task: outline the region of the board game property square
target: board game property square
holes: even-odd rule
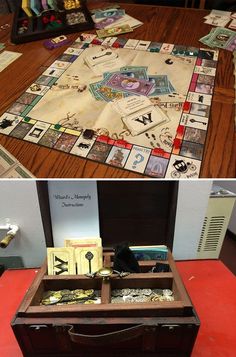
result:
[[[87,33],[82,42],[81,35],[74,44],[70,44],[63,54],[43,72],[9,108],[0,118],[0,129],[1,133],[92,160],[152,177],[163,178],[195,178],[199,177],[207,131],[217,65],[218,51],[203,49],[199,50],[181,46],[120,38],[112,42],[109,50],[100,43],[106,42]],[[119,108],[119,100],[135,97],[145,95],[154,109],[159,111],[158,116],[165,120],[155,120],[146,116],[134,116],[133,122],[128,122],[122,113],[114,109],[114,101]],[[135,89],[129,90],[121,84],[127,79],[127,83],[133,83]],[[99,64],[95,64],[85,59],[99,57]],[[82,135],[89,130],[93,136],[88,140]],[[145,48],[139,44],[146,43]],[[176,158],[177,153],[181,159]],[[74,48],[79,50],[69,51]]]

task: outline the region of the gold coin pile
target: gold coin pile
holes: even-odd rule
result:
[[[93,289],[86,290],[80,289],[71,290],[67,289],[62,289],[64,290],[54,291],[46,291],[43,295],[43,297],[40,304],[43,305],[53,305],[76,304],[80,303],[81,304],[86,304],[98,303],[102,302],[99,296],[98,291],[94,291]]]

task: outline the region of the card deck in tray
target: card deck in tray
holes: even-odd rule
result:
[[[12,27],[11,40],[14,43],[23,43],[51,37],[55,37],[61,34],[65,34],[92,29],[94,28],[94,23],[84,1],[80,1],[80,7],[70,8],[72,9],[67,8],[62,0],[56,0],[54,8],[48,7],[45,10],[42,6],[42,2],[37,8],[39,13],[38,15],[33,11],[31,11],[32,15],[27,11],[26,13],[20,4],[15,13]]]

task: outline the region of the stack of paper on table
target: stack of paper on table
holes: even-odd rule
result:
[[[142,25],[143,23],[127,14],[126,14],[124,9],[110,9],[108,10],[102,11],[100,10],[95,12],[93,16],[92,15],[93,20],[95,23],[95,27],[99,29],[103,29],[120,26],[127,25],[134,29]]]
[[[16,158],[0,145],[0,178],[34,178],[34,176],[23,166],[18,162]]]

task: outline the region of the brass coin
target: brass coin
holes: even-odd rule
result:
[[[83,303],[85,304],[95,304],[95,301],[91,300],[88,300]]]

